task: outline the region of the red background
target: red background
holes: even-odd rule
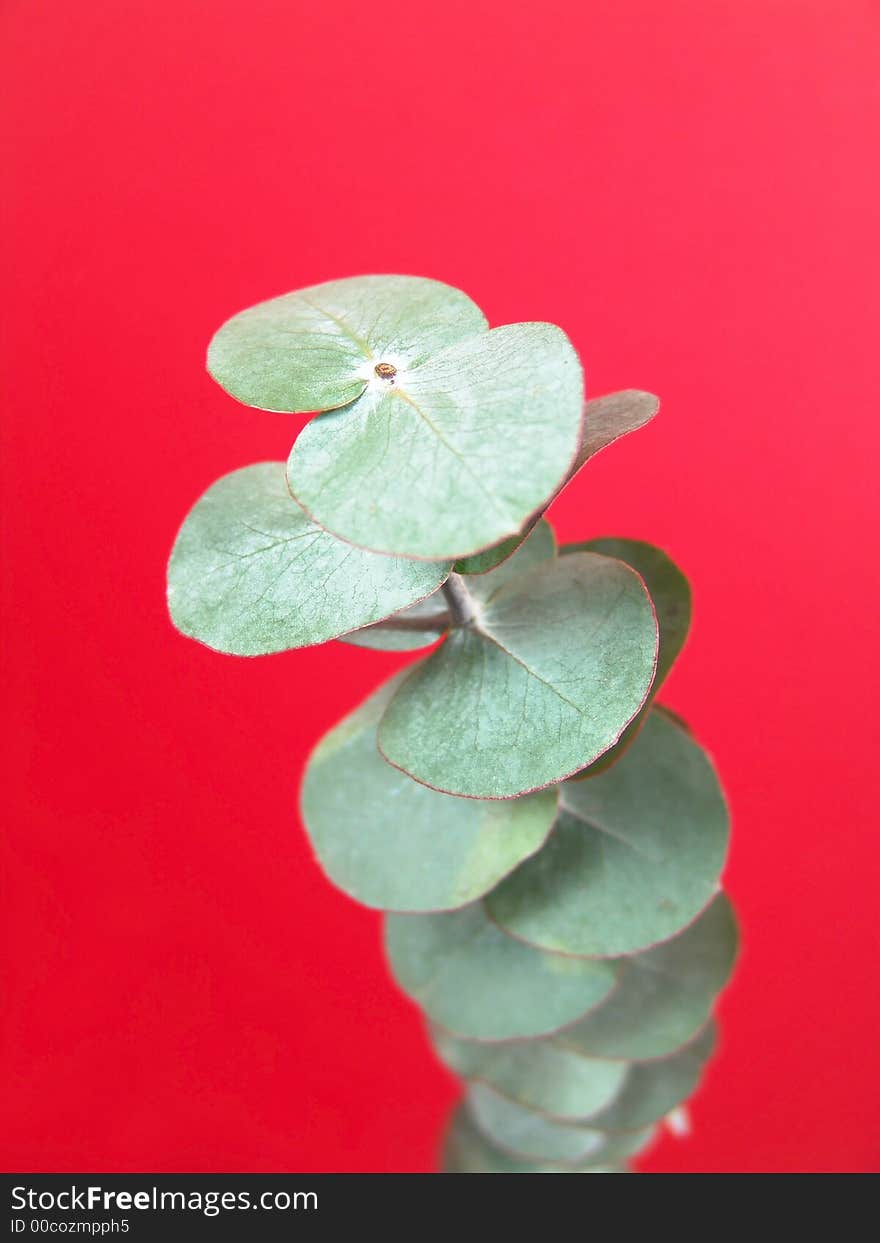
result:
[[[695,1102],[691,1139],[662,1142],[644,1164],[650,1170],[866,1170],[878,1166],[876,738],[877,644],[877,194],[879,6],[871,0],[657,0],[331,4],[285,0],[5,0],[2,11],[4,304],[5,677],[9,696],[6,895],[5,1168],[41,1170],[428,1170],[455,1084],[432,1061],[415,1010],[393,988],[380,955],[379,920],[331,889],[312,862],[295,814],[298,777],[312,742],[400,661],[340,645],[246,662],[217,656],[175,634],[165,616],[164,560],[184,511],[212,479],[243,463],[286,455],[299,421],[239,407],[202,370],[206,342],[224,317],[257,300],[322,279],[378,270],[432,275],[467,289],[494,322],[546,318],[564,325],[584,357],[591,394],[634,385],[660,393],[665,407],[653,425],[600,457],[553,512],[563,538],[620,533],[665,545],[693,577],[696,628],[665,699],[690,717],[720,763],[735,814],[729,885],[744,922],[746,951],[723,1008],[723,1048]]]

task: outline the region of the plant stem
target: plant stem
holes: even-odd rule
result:
[[[441,589],[447,602],[454,626],[466,626],[472,623],[476,617],[476,611],[474,602],[461,576],[453,572],[449,576]]]

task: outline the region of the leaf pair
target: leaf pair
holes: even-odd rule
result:
[[[376,733],[379,720],[402,681],[399,675],[390,680],[323,738],[308,760],[301,796],[302,816],[320,864],[333,882],[355,899],[374,908],[398,911],[442,911],[464,906],[485,894],[544,842],[557,814],[557,794],[553,788],[520,799],[489,801],[459,798],[432,790],[384,762],[377,750]]]
[[[176,540],[168,570],[168,600],[172,619],[179,630],[219,651],[237,655],[262,655],[323,642],[342,636],[359,645],[406,651],[435,641],[445,631],[445,620],[433,631],[401,629],[426,614],[445,618],[443,599],[425,599],[440,587],[452,568],[451,561],[430,562],[371,553],[334,537],[306,515],[290,496],[282,463],[262,463],[232,472],[211,486],[191,510]],[[655,400],[641,393],[620,393],[588,403],[581,459],[644,423],[656,410]],[[480,574],[510,556],[532,528],[526,530],[458,568]],[[543,538],[532,537],[533,549],[553,539],[546,531]]]
[[[631,747],[612,769],[587,781],[574,781],[511,800],[468,799],[437,792],[384,763],[376,748],[377,725],[402,685],[399,674],[325,737],[309,759],[302,791],[302,816],[322,867],[333,881],[353,897],[375,908],[408,913],[452,912],[485,895],[493,920],[521,940],[543,949],[577,956],[610,957],[635,953],[674,936],[700,913],[716,892],[728,841],[728,814],[717,776],[706,754],[685,729],[659,708],[652,712]]]
[[[588,551],[556,560],[552,531],[541,521],[514,554],[487,573],[468,578],[477,616],[473,626],[455,628],[444,645],[403,680],[381,719],[380,744],[388,761],[425,784],[452,794],[506,799],[553,784],[584,767],[608,750],[645,701],[653,676],[657,638],[653,608],[639,575],[621,561]],[[240,470],[218,481],[197,503],[179,534],[169,565],[169,606],[177,628],[219,650],[250,656],[326,640],[348,631],[352,641],[407,647],[410,632],[387,629],[393,619],[399,627],[422,611],[444,618],[437,588],[451,570],[449,564],[388,557],[351,547],[313,525],[287,495],[280,465],[269,463]]]
[[[548,771],[556,780],[569,776],[571,762],[588,762],[590,743],[599,758],[576,773],[579,778],[602,773],[624,754],[647,718],[648,709],[682,647],[690,621],[690,588],[684,576],[664,552],[640,541],[603,539],[561,549],[565,557],[585,551],[595,558],[578,582],[586,585],[594,614],[606,609],[605,647],[584,632],[591,608],[580,605],[575,589],[552,594],[565,579],[564,567],[545,565],[543,577],[526,573],[552,560],[555,551],[549,526],[542,521],[513,556],[488,573],[465,580],[478,607],[477,625],[457,633],[404,683],[380,730],[380,747],[390,761],[423,782],[446,791],[477,797],[505,797],[546,783]],[[635,715],[620,734],[634,703],[623,696],[611,705],[592,700],[578,706],[578,728],[556,731],[544,727],[532,703],[571,708],[569,669],[592,670],[599,681],[603,655],[618,668],[637,672],[636,661],[626,651],[623,623],[627,605],[645,603],[635,574],[628,579],[620,563],[631,568],[643,581],[653,602],[660,639],[656,671]],[[411,647],[439,638],[440,630],[424,635],[386,630],[382,624],[347,637],[351,641],[392,648]],[[514,594],[518,578],[521,594],[505,625],[513,641],[499,643],[493,620]],[[535,661],[522,656],[545,642],[554,645],[554,672],[543,676]],[[609,730],[598,743],[585,717],[592,706]],[[651,641],[645,612],[641,654],[643,658]],[[615,600],[613,582],[622,580],[627,590]],[[431,607],[427,601],[402,615],[413,616]],[[524,710],[519,697],[527,697],[527,723],[523,729]],[[586,660],[580,658],[586,636],[590,650]],[[612,572],[604,582],[597,570],[608,568]],[[603,565],[598,556],[614,559]]]
[[[233,317],[217,332],[208,350],[208,370],[227,391],[246,404],[274,411],[325,411],[304,428],[291,453],[287,470],[291,493],[316,522],[348,542],[390,554],[446,560],[476,554],[517,533],[559,487],[578,451],[583,399],[582,373],[577,356],[562,330],[544,323],[516,324],[490,330],[482,313],[462,292],[435,281],[403,276],[367,276],[322,284],[261,303]]]

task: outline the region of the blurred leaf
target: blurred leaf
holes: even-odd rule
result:
[[[694,731],[687,720],[678,712],[674,710],[665,704],[655,703],[654,706],[657,712],[664,715],[691,736],[695,737]]]
[[[560,791],[560,816],[545,847],[506,879],[487,899],[492,916],[507,931],[531,944],[564,953],[600,956],[630,954],[672,937],[698,915],[717,890],[728,841],[728,813],[716,773],[706,753],[668,717],[653,711],[630,749],[611,770],[589,781],[567,782]]]
[[[727,897],[720,893],[697,919],[678,936],[648,951],[617,961],[617,986],[607,1000],[580,1022],[559,1035],[559,1043],[594,1058],[625,1058],[639,1061],[667,1056],[688,1043],[706,1023],[716,998],[730,977],[737,951],[737,929],[733,910]]]
[[[502,1040],[545,1034],[575,1021],[607,996],[614,983],[614,973],[606,964],[538,951],[505,935],[488,918],[480,902],[456,912],[433,915],[388,915],[385,922],[386,942],[391,968],[400,986],[423,1007],[431,1021],[448,1031],[471,1039]]]
[[[610,1104],[620,1089],[629,1067],[629,1062],[585,1057],[576,1050],[565,1046],[562,1033],[557,1037],[496,1043],[464,1041],[433,1028],[431,1035],[434,1046],[442,1061],[451,1069],[466,1079],[484,1081],[508,1098],[524,1106],[561,1119],[586,1120]],[[613,994],[602,1005],[610,1004]]]
[[[651,1139],[651,1131],[639,1131],[634,1134],[615,1136],[595,1128],[553,1120],[509,1100],[484,1083],[471,1083],[466,1096],[467,1108],[477,1128],[488,1141],[512,1156],[526,1159],[574,1164],[614,1164],[635,1153]]]
[[[282,463],[262,463],[234,471],[214,483],[192,508],[179,533],[168,566],[168,602],[172,620],[179,630],[217,650],[237,655],[260,655],[324,642],[349,630],[378,620],[434,592],[449,572],[449,564],[420,562],[382,556],[351,547],[314,525],[288,495]]]
[[[462,1105],[455,1112],[448,1128],[444,1145],[444,1171],[450,1173],[528,1174],[625,1173],[625,1169],[618,1166],[597,1165],[593,1164],[567,1165],[519,1160],[496,1147],[477,1130],[468,1114],[466,1106]],[[640,1138],[643,1144],[650,1138],[649,1134]],[[629,1145],[621,1144],[618,1149]]]
[[[638,1127],[644,1127],[662,1118],[691,1094],[697,1085],[706,1062],[713,1053],[716,1042],[716,1029],[712,1022],[688,1045],[669,1057],[662,1060],[633,1064],[618,1097],[604,1110],[590,1121],[592,1126],[612,1132],[629,1132]]]
[[[484,315],[464,293],[434,280],[391,275],[358,277],[327,282],[265,301],[235,315],[218,330],[208,348],[207,367],[214,379],[235,398],[253,407],[280,412],[322,411],[353,402],[376,380],[375,364],[385,360],[405,360],[414,366],[444,347],[487,329]]]
[[[309,759],[300,800],[305,825],[322,867],[333,882],[366,906],[395,911],[437,911],[458,908],[482,896],[517,864],[540,847],[556,815],[556,790],[502,802],[461,799],[422,787],[383,761],[376,748],[376,725],[400,678],[390,680],[324,737]]]
[[[517,533],[533,513],[542,508],[565,475],[577,447],[582,415],[582,376],[577,356],[563,331],[550,324],[514,324],[466,338],[415,364],[402,356],[393,381],[373,380],[358,400],[306,424],[287,462],[290,491],[318,523],[354,544],[397,555],[446,559],[473,555]]]
[[[388,760],[424,783],[447,792],[476,797],[511,797],[560,781],[609,748],[642,704],[652,680],[657,639],[653,610],[639,578],[620,562],[586,552],[536,566],[506,583],[481,607],[474,627],[454,630],[444,644],[411,671],[387,709],[379,730],[380,748]]]

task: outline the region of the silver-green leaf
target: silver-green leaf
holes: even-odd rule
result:
[[[433,593],[448,575],[450,563],[412,561],[370,553],[341,542],[310,521],[288,493],[282,463],[266,462],[234,471],[213,484],[191,510],[178,535],[168,565],[168,604],[173,623],[185,634],[221,652],[245,656],[260,655],[320,643],[383,618]]]
[[[324,737],[310,757],[303,784],[301,802],[304,822],[320,863],[331,880],[351,896],[370,907],[405,912],[443,911],[461,907],[484,895],[517,864],[540,848],[557,814],[555,789],[504,802],[462,799],[430,790],[383,762],[376,748],[376,726],[400,676],[389,681]]]
[[[639,576],[622,563],[589,552],[540,564],[507,582],[483,604],[477,601],[478,618],[472,626],[454,630],[445,643],[405,679],[380,723],[379,740],[384,757],[419,781],[446,792],[481,798],[508,798],[552,784],[576,772],[611,747],[645,700],[653,675],[658,635],[653,610]]]
[[[728,842],[728,812],[715,770],[703,749],[666,715],[653,711],[630,749],[610,771],[587,781],[567,782],[560,791],[560,815],[549,840],[538,855],[521,866],[487,898],[492,917],[508,932],[538,947],[576,955],[605,956],[631,954],[672,937],[700,913],[717,891]]]
[[[589,1163],[567,1165],[519,1159],[501,1150],[478,1131],[470,1117],[466,1105],[462,1104],[455,1112],[446,1133],[443,1154],[443,1168],[446,1173],[531,1174],[626,1173],[622,1164],[610,1165]],[[637,1141],[623,1142],[618,1140],[614,1146],[621,1155],[617,1160],[622,1161],[628,1153],[623,1151]],[[639,1135],[639,1149],[647,1144],[653,1133],[647,1132]]]
[[[554,1120],[510,1100],[483,1083],[471,1083],[466,1098],[468,1111],[479,1131],[493,1144],[514,1157],[570,1164],[612,1164],[633,1154],[647,1144],[652,1133],[644,1128],[632,1135],[620,1136],[611,1135],[593,1125],[587,1126]]]
[[[484,1081],[508,1098],[524,1106],[561,1120],[587,1120],[611,1103],[619,1091],[629,1068],[629,1062],[586,1057],[564,1042],[565,1031],[557,1037],[494,1043],[461,1040],[434,1028],[431,1033],[432,1041],[441,1060],[451,1069],[466,1079]]]
[[[414,366],[450,344],[486,330],[485,316],[463,292],[435,280],[397,275],[370,275],[327,282],[270,299],[240,312],[222,325],[210,343],[207,359],[208,372],[230,394],[247,405],[276,412],[324,411],[355,401],[376,380],[375,365],[383,361],[406,360]]]
[[[565,477],[578,446],[582,412],[582,376],[577,356],[564,333],[552,324],[507,324],[450,345],[423,361],[396,355],[393,378],[374,377],[359,398],[306,424],[287,462],[290,490],[316,522],[354,544],[387,553],[426,558],[457,558],[475,554],[519,532],[531,515],[543,507]]]
[[[534,950],[501,932],[487,917],[481,902],[456,912],[432,915],[388,915],[385,922],[386,946],[392,971],[402,989],[421,1005],[433,1023],[456,1035],[476,1040],[505,1040],[547,1034],[577,1020],[606,997],[614,985],[614,972],[607,964]]]
[[[670,1056],[661,1060],[632,1064],[619,1094],[609,1106],[591,1119],[590,1126],[611,1132],[630,1132],[659,1120],[687,1098],[697,1086],[704,1066],[714,1051],[717,1035],[714,1023],[710,1022],[697,1037],[686,1046]]]
[[[559,1044],[593,1058],[624,1058],[639,1061],[666,1057],[689,1042],[707,1022],[715,999],[729,979],[736,958],[737,942],[736,920],[730,902],[724,894],[719,894],[693,923],[671,940],[637,955],[621,958],[617,963],[617,987],[603,1004],[558,1037]]]

